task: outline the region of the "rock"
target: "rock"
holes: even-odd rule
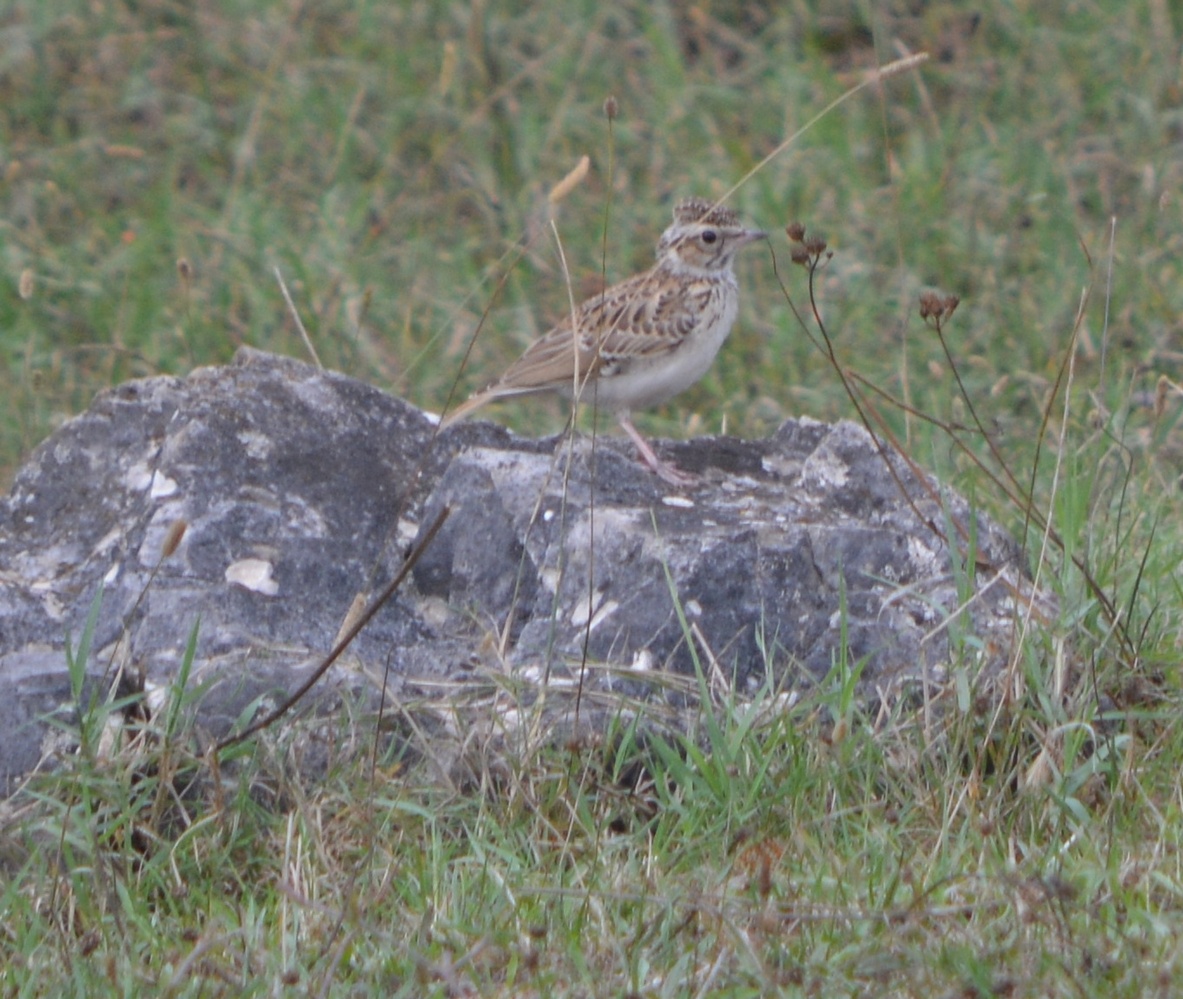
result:
[[[99,599],[86,670],[93,690],[105,690],[117,675],[161,692],[175,680],[194,628],[197,647],[189,680],[199,732],[221,738],[251,709],[275,704],[303,680],[331,647],[355,598],[376,592],[400,570],[409,545],[446,503],[451,514],[407,582],[316,687],[321,712],[373,704],[385,678],[388,702],[426,712],[410,729],[464,730],[455,710],[457,699],[505,707],[509,675],[533,690],[571,691],[588,665],[581,695],[607,712],[624,697],[673,701],[693,694],[696,662],[710,683],[752,692],[766,682],[800,693],[838,666],[853,671],[863,703],[892,699],[921,683],[940,685],[953,658],[992,670],[1005,661],[1018,594],[1029,592],[1022,554],[996,525],[970,512],[964,501],[892,460],[907,501],[870,436],[856,425],[790,421],[767,440],[702,439],[668,446],[681,468],[701,474],[702,488],[673,493],[635,461],[624,440],[529,441],[486,423],[463,424],[437,436],[434,418],[374,387],[291,360],[243,349],[231,365],[133,382],[107,392],[40,446],[19,473],[0,513],[0,794],[10,793],[59,741],[47,718],[73,710],[65,644],[78,642]],[[945,523],[975,524],[977,566],[968,570],[941,540]],[[974,586],[978,595],[966,614],[947,620]],[[162,559],[163,545],[184,523],[180,546]]]
[[[692,675],[699,666],[743,693],[753,693],[768,681],[799,693],[841,666],[856,673],[865,704],[895,698],[909,688],[946,681],[951,632],[1005,652],[1015,617],[1015,594],[1030,591],[1020,550],[1002,530],[930,479],[918,479],[896,455],[892,463],[907,500],[869,434],[860,425],[789,421],[767,440],[703,439],[671,446],[681,468],[702,471],[707,483],[696,492],[672,493],[616,447],[579,445],[556,469],[552,455],[486,447],[465,449],[451,463],[428,501],[427,514],[446,502],[453,513],[414,571],[419,592],[474,611],[492,632],[508,622],[510,664],[575,674],[583,662],[610,669],[599,682],[608,688],[652,670]],[[976,566],[953,560],[940,535],[947,518],[975,527]],[[978,593],[965,622],[948,621],[974,585]],[[964,663],[966,648],[953,650]]]

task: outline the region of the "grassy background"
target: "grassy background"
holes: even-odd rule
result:
[[[754,177],[730,201],[750,221],[773,231],[798,218],[837,252],[821,279],[821,308],[842,359],[872,383],[945,422],[968,418],[940,344],[915,316],[918,291],[931,286],[963,298],[948,335],[959,373],[1011,466],[1025,482],[1043,414],[1075,328],[1080,334],[1072,390],[1058,399],[1036,481],[1037,503],[1122,609],[1138,655],[1123,654],[1076,572],[1051,564],[1048,579],[1064,596],[1063,642],[1030,647],[1025,692],[997,719],[968,699],[948,732],[905,724],[881,733],[845,710],[840,691],[771,722],[733,717],[694,767],[662,756],[670,784],[625,797],[612,781],[620,760],[564,751],[529,757],[501,794],[449,796],[385,771],[371,781],[346,767],[323,789],[292,787],[279,815],[240,799],[176,835],[152,808],[155,785],[94,763],[8,812],[4,841],[63,843],[67,865],[12,847],[0,916],[0,976],[14,992],[162,989],[179,994],[366,988],[405,994],[769,994],[1170,994],[1179,988],[1183,918],[1179,844],[1182,752],[1177,724],[1179,411],[1183,146],[1183,14],[1166,0],[1059,4],[681,2],[114,2],[49,2],[0,6],[0,479],[8,481],[23,455],[99,390],[127,378],[225,362],[242,343],[306,357],[272,272],[281,269],[323,362],[439,410],[459,374],[463,393],[483,382],[566,309],[567,293],[548,219],[547,191],[586,153],[592,172],[561,206],[557,221],[577,291],[646,267],[676,197],[720,194],[872,66],[923,48],[929,64],[842,104]],[[741,260],[742,319],[710,376],[640,424],[654,433],[768,432],[786,415],[852,416],[839,382],[792,319],[766,249]],[[1024,522],[940,428],[883,407],[913,453],[1016,527]],[[563,407],[537,401],[491,411],[524,433],[557,431]],[[770,246],[795,301],[804,302],[804,280],[779,233]],[[1061,692],[1051,680],[1057,655],[1089,667],[1089,682]],[[1100,691],[1116,719],[1101,727],[1085,694]],[[602,104],[612,94],[621,111],[610,130]],[[488,307],[468,369],[460,360]]]

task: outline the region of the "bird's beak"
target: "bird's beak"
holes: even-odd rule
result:
[[[768,238],[768,233],[761,230],[745,230],[740,237],[740,245],[744,245],[762,239]]]

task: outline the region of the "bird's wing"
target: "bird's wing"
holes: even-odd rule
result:
[[[703,307],[692,286],[683,281],[663,283],[650,274],[634,289],[611,290],[603,296],[589,300],[580,310],[581,346],[591,356],[599,358],[602,365],[611,369],[623,368],[635,361],[649,361],[670,353],[691,334],[699,318]]]
[[[672,352],[692,331],[704,307],[703,290],[683,281],[666,282],[660,272],[650,271],[620,283],[591,298],[576,309],[574,319],[577,335],[572,334],[572,316],[568,316],[527,348],[496,382],[472,397],[444,421],[447,426],[495,398],[570,387],[576,379],[606,377],[626,369],[632,364],[649,362]]]
[[[635,360],[656,358],[671,351],[694,328],[695,304],[685,293],[684,285],[659,286],[652,271],[614,286],[584,302],[573,314],[577,336],[572,333],[572,316],[568,316],[528,348],[492,388],[500,395],[562,387],[574,382],[577,358],[579,378],[607,375]]]

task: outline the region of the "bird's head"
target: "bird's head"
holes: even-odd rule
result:
[[[701,198],[688,198],[675,205],[673,224],[663,233],[656,250],[658,260],[680,269],[705,272],[726,270],[730,268],[737,252],[747,244],[767,236],[765,232],[744,227],[733,210]]]

